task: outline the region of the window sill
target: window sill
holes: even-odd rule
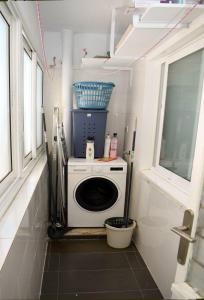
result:
[[[15,198],[6,212],[2,217],[0,221],[0,271],[15,237],[17,232],[26,210],[29,204],[41,175],[46,165],[47,161],[46,154],[45,156],[45,152],[39,159],[29,175],[24,181],[19,188],[18,192]]]
[[[180,204],[186,208],[188,205],[189,198],[187,193],[178,187],[174,184],[170,182],[165,178],[159,174],[153,169],[147,169],[149,170],[145,170],[141,171],[142,176],[148,181],[155,185],[160,191],[171,197]]]
[[[25,181],[36,165],[41,158],[44,154],[44,151],[42,151],[38,156],[37,158],[30,160],[29,164],[22,170],[22,174],[18,176],[14,177],[12,181],[10,179],[10,184],[7,183],[6,188],[7,186],[6,190],[4,187],[4,191],[0,197],[0,221],[3,216],[12,202],[15,198],[20,189],[23,185]]]

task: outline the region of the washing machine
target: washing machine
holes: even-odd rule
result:
[[[126,183],[127,164],[123,159],[119,158],[116,160],[109,162],[102,162],[98,160],[89,161],[85,159],[74,158],[70,158],[68,162],[68,223],[69,227],[103,227],[105,219],[112,217],[118,217],[123,216],[124,212]]]

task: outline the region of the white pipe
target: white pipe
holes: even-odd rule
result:
[[[70,156],[71,152],[71,120],[72,98],[72,70],[73,42],[73,34],[71,30],[67,29],[65,29],[62,33],[62,119],[64,126],[64,128],[65,136],[68,148],[68,153]]]

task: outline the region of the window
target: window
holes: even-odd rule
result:
[[[169,64],[168,67],[165,101],[165,105],[161,137],[159,141],[160,145],[160,149],[157,164],[166,170],[188,181],[192,180],[191,179],[197,135],[197,133],[202,94],[202,89],[204,77],[204,50],[202,49]]]
[[[10,50],[9,39],[10,29],[8,24],[0,12],[0,150],[0,183],[12,170],[11,138],[10,107],[10,72],[9,68],[10,64],[10,56],[9,54]]]
[[[37,123],[37,148],[39,148],[42,144],[42,113],[43,95],[43,73],[38,63],[37,68],[37,101],[36,105],[37,119],[36,125]]]
[[[24,157],[28,156],[31,152],[32,148],[32,61],[26,50],[24,49],[24,100]]]
[[[39,157],[40,152],[43,153],[42,140],[42,119],[41,115],[43,80],[43,69],[36,63],[41,61],[37,56],[32,44],[26,36],[25,32],[20,30],[23,26],[21,21],[12,5],[7,5],[6,0],[5,3],[0,3],[0,217],[5,211],[13,199],[15,194],[20,188],[22,184],[37,162]]]
[[[24,71],[23,69],[24,76],[23,80],[24,92],[24,103],[23,101],[24,109],[24,168],[32,159],[36,158],[36,157],[41,150],[40,147],[43,142],[42,127],[42,114],[43,92],[43,72],[41,67],[36,53],[31,44],[23,32],[23,51]]]

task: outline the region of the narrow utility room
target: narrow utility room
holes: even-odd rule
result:
[[[0,1],[0,261],[0,300],[75,300],[199,299],[204,299],[204,60],[204,0],[16,0]]]

